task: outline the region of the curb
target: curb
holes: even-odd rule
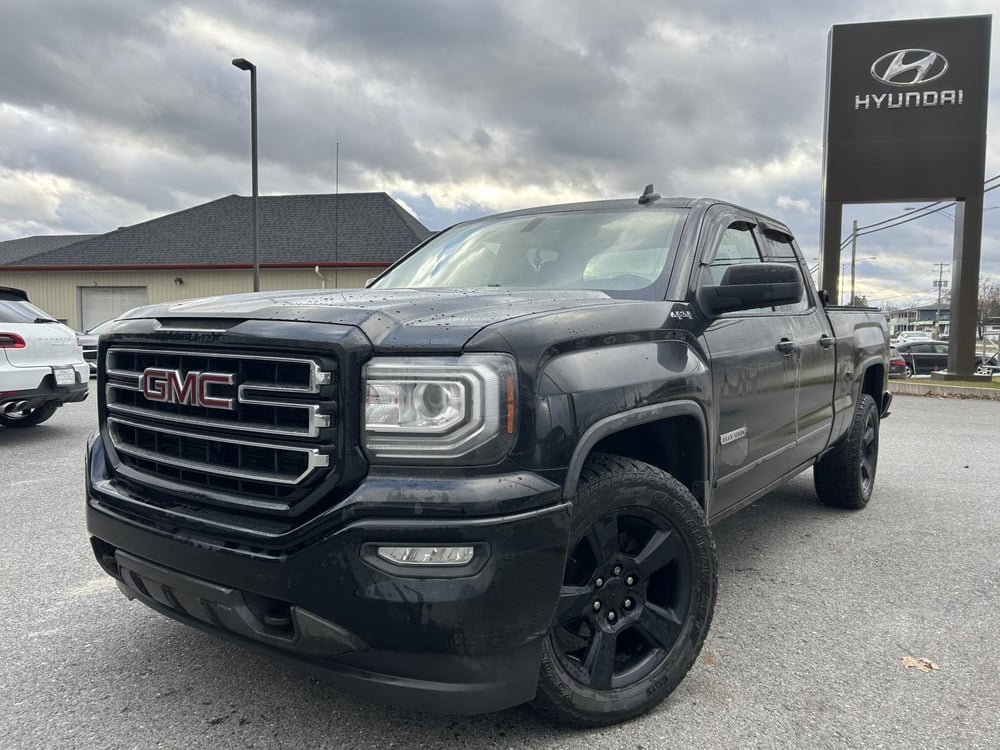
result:
[[[950,398],[1000,400],[1000,388],[990,388],[959,386],[952,386],[944,382],[916,381],[912,380],[890,380],[888,388],[890,392],[901,395],[932,396]]]

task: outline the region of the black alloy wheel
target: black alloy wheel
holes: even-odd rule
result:
[[[668,519],[645,508],[625,508],[607,513],[592,524],[570,554],[559,601],[557,621],[554,637],[559,646],[557,657],[564,669],[582,684],[592,689],[607,690],[627,686],[649,675],[675,645],[691,604],[691,569],[688,551],[681,536]]]
[[[543,642],[539,686],[534,705],[542,713],[560,722],[590,727],[614,723],[639,714],[658,704],[677,686],[695,660],[708,631],[715,602],[716,580],[715,546],[703,510],[685,486],[658,468],[631,459],[599,454],[588,459],[574,503],[574,523],[564,576],[552,626]]]
[[[880,415],[874,399],[868,394],[861,394],[856,404],[854,416],[843,443],[833,452],[823,457],[813,468],[814,484],[818,497],[824,504],[851,509],[860,509],[866,506],[873,494],[878,458]]]
[[[858,454],[859,468],[860,493],[866,497],[870,497],[874,486],[878,449],[878,437],[879,417],[876,409],[865,409],[861,432],[861,436]]]

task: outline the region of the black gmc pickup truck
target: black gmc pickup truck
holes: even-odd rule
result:
[[[429,239],[361,290],[248,294],[146,307],[117,322],[99,341],[99,428],[88,445],[87,522],[97,560],[125,593],[169,617],[325,675],[355,693],[419,709],[461,713],[492,712],[527,701],[557,720],[589,726],[618,721],[652,708],[675,688],[697,657],[711,621],[716,594],[716,556],[710,526],[810,467],[821,502],[861,509],[873,494],[880,419],[888,414],[886,326],[877,311],[828,307],[814,287],[790,230],[775,219],[716,200],[662,199],[649,188],[642,198],[537,208],[461,223]]]

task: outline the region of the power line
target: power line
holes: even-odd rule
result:
[[[882,231],[900,226],[905,224],[945,210],[955,205],[954,201],[931,210],[925,211],[922,213],[910,212],[907,217],[892,224],[867,231],[858,232],[858,236],[862,236]],[[922,211],[928,207],[924,207],[918,210]],[[929,204],[933,206],[937,204]]]
[[[923,295],[930,294],[929,290],[925,289],[915,290],[885,296],[871,297],[872,300],[883,301],[893,299],[897,299],[901,297],[910,297],[916,295]]]
[[[901,218],[912,216],[915,211],[923,211],[940,205],[940,208],[927,212],[928,214],[948,207],[954,205],[954,200],[942,206],[943,201],[938,201],[933,203],[917,208],[912,211],[906,212],[897,216],[888,218],[872,224],[859,227],[859,230],[865,230],[880,226],[897,220]]]
[[[947,209],[956,205],[957,201],[953,201],[935,208],[931,208],[937,204],[930,204],[903,215],[895,218],[901,219],[890,225],[872,229],[866,232],[859,232],[859,236],[870,234],[899,226]],[[991,187],[984,189],[984,194],[996,189],[1000,188],[1000,183]],[[868,225],[872,227],[877,225]],[[848,236],[848,241],[850,240],[850,236]]]
[[[858,227],[860,236],[895,227],[954,206],[956,201],[945,202],[937,201],[872,224]],[[1000,179],[1000,173],[984,181],[984,194],[1000,187],[1000,183],[989,187],[985,186]],[[848,234],[841,244],[841,249],[850,243],[852,234]],[[891,226],[882,226],[887,224]]]

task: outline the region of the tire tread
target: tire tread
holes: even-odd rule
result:
[[[826,505],[850,509],[865,508],[870,498],[865,496],[860,487],[860,468],[858,464],[857,455],[861,448],[866,417],[869,410],[877,410],[874,399],[868,394],[860,394],[850,428],[843,445],[817,462],[814,467],[814,485],[819,500]],[[878,419],[876,415],[876,431],[878,428]]]
[[[645,712],[657,705],[672,692],[684,677],[698,656],[710,626],[717,587],[716,548],[701,507],[685,486],[668,473],[647,463],[611,454],[593,454],[588,460],[581,472],[578,496],[597,498],[622,485],[645,482],[661,486],[668,496],[668,502],[683,503],[687,519],[696,519],[703,525],[701,530],[704,543],[704,552],[709,556],[707,585],[710,589],[710,601],[701,620],[694,628],[694,640],[684,654],[681,662],[674,666],[647,691],[651,696],[640,705],[599,714],[580,708],[574,704],[572,692],[569,687],[563,684],[556,668],[543,652],[538,691],[531,707],[544,718],[557,724],[570,724],[581,727],[597,727],[619,722]]]

